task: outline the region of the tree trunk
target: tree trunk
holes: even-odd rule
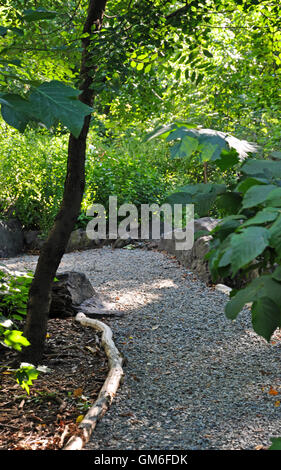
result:
[[[204,183],[207,184],[208,182],[207,167],[207,162],[204,162]]]
[[[53,281],[60,263],[61,259],[65,252],[70,235],[74,227],[79,214],[85,185],[85,161],[86,143],[91,116],[86,116],[80,136],[76,139],[71,133],[69,138],[67,172],[62,203],[52,228],[46,241],[41,250],[35,272],[34,279],[30,288],[26,322],[23,335],[32,343],[21,353],[21,360],[37,365],[42,359],[44,349],[51,298],[51,292]],[[96,67],[90,65],[90,55],[91,36],[82,39],[83,50],[80,73],[81,87],[82,92],[78,98],[84,103],[91,106],[93,101],[93,92],[91,88]],[[98,31],[101,27],[107,0],[90,0],[86,20],[84,26],[83,33],[92,34],[93,30]]]

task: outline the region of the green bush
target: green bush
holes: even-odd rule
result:
[[[190,163],[185,161],[176,162],[170,159],[166,144],[162,142],[151,144],[143,142],[142,137],[132,134],[111,140],[102,139],[92,134],[90,138],[86,164],[86,190],[82,206],[84,213],[91,204],[96,203],[102,204],[108,210],[109,196],[117,196],[119,206],[125,203],[132,203],[138,207],[142,204],[162,203],[170,191],[178,185],[194,179],[194,169]]]
[[[210,251],[207,256],[214,282],[220,277],[224,278],[238,276],[244,280],[248,278],[247,285],[242,289],[231,290],[231,300],[227,303],[225,311],[228,318],[235,319],[246,303],[251,303],[252,322],[254,330],[269,342],[275,330],[281,326],[280,294],[281,290],[281,161],[265,160],[248,160],[241,168],[241,180],[232,194],[239,193],[241,197],[240,205],[235,213],[224,218],[212,232],[213,237]],[[249,275],[254,271],[254,276]]]
[[[2,269],[0,272],[0,344],[5,347],[20,352],[22,348],[30,345],[29,341],[23,336],[23,332],[16,327],[14,322],[21,321],[26,313],[26,308],[29,288],[34,275],[30,273],[14,273]],[[21,363],[19,368],[9,370],[12,372],[17,383],[29,394],[29,387],[38,376],[41,367],[36,368],[31,364]]]
[[[201,182],[201,177],[198,166],[194,161],[170,160],[166,144],[162,142],[152,143],[144,143],[141,136],[132,130],[119,137],[105,135],[99,136],[93,129],[90,134],[86,162],[86,187],[81,212],[76,227],[84,227],[88,220],[86,213],[88,207],[94,203],[101,203],[107,208],[109,196],[118,196],[118,204],[129,203],[137,205],[155,202],[161,203],[172,189],[178,185],[190,182]],[[44,233],[48,232],[59,209],[63,194],[67,157],[67,135],[58,136],[48,134],[43,131],[29,129],[23,135],[9,128],[2,124],[2,133],[0,137],[0,205],[2,216],[16,216],[25,228],[39,230]]]
[[[46,232],[49,228],[58,210],[62,198],[67,156],[67,143],[66,136],[58,137],[48,135],[43,132],[29,130],[22,134],[3,125],[0,140],[0,207],[3,215],[16,216],[24,227],[28,229],[37,229]]]

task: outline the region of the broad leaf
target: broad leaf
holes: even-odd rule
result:
[[[267,184],[269,185],[259,185],[253,186],[245,193],[242,206],[244,208],[249,208],[254,207],[260,204],[265,202],[268,196],[276,187],[277,186],[273,185]]]
[[[270,246],[272,246],[277,252],[280,257],[281,255],[281,215],[279,215],[279,216],[276,220],[272,225],[268,231],[269,233],[269,240]]]
[[[238,154],[235,150],[231,149],[233,150],[222,150],[220,156],[220,157],[215,160],[216,165],[223,171],[232,168],[239,163],[239,158]]]
[[[271,438],[272,443],[268,450],[281,450],[281,438]]]
[[[183,194],[186,194],[185,198],[186,198],[187,203],[193,203],[195,206],[195,212],[200,216],[204,216],[208,214],[208,212],[215,201],[218,195],[224,193],[226,190],[226,185],[222,184],[209,183],[205,184],[202,183],[194,185],[186,185],[179,189],[178,193],[182,194],[182,199],[184,202],[184,198]],[[171,201],[171,195],[170,198]]]
[[[246,177],[248,178],[244,179],[236,186],[235,191],[242,192],[240,193],[245,194],[252,186],[259,185],[267,184],[270,182],[266,179],[264,178],[250,177]]]
[[[263,278],[261,277],[257,279],[254,279],[248,286],[244,288],[239,290],[231,299],[226,305],[225,310],[226,317],[230,319],[234,320],[246,304],[255,300],[258,292],[263,284]]]
[[[278,215],[278,211],[276,209],[272,208],[265,208],[260,211],[253,217],[249,219],[245,222],[243,224],[241,227],[246,227],[252,225],[258,225],[266,223],[272,222],[276,219]]]
[[[22,132],[24,131],[28,123],[32,121],[43,123],[48,129],[59,121],[66,126],[75,137],[78,137],[83,126],[85,116],[89,115],[93,111],[90,107],[81,102],[78,97],[81,92],[57,81],[52,81],[44,83],[38,87],[33,89],[29,96],[25,99],[18,95],[12,94],[1,94],[1,100],[2,104],[1,109],[2,115],[4,119],[8,124]]]
[[[224,210],[228,214],[237,214],[241,207],[242,199],[241,195],[239,193],[235,192],[227,192],[217,197],[216,203],[217,207]]]
[[[171,156],[172,158],[181,157],[179,158],[186,157],[190,157],[197,148],[198,146],[198,142],[197,140],[193,138],[188,136],[185,136],[171,148]]]
[[[249,160],[241,167],[241,171],[245,174],[250,176],[254,176],[264,178],[281,178],[281,161],[261,160],[256,159],[254,160]]]
[[[272,278],[280,282],[281,282],[281,266],[278,266],[275,270],[272,275]]]
[[[266,201],[266,205],[274,207],[281,207],[281,187],[277,187],[279,188],[276,188],[267,196]]]
[[[53,11],[49,11],[43,8],[39,8],[35,10],[31,9],[25,10],[22,18],[27,22],[37,21],[42,20],[52,19],[57,16],[57,12]]]
[[[234,233],[231,240],[232,254],[232,258],[231,262],[233,273],[234,276],[243,266],[245,266],[252,261],[263,252],[268,245],[269,241],[269,233],[265,228],[256,226],[252,226],[245,229],[240,233]]]
[[[268,297],[262,297],[253,303],[252,309],[252,324],[254,329],[256,333],[263,337],[269,342],[272,335],[277,328],[281,326],[281,312],[280,308],[273,300]]]
[[[250,302],[254,302],[261,298],[265,297],[269,298],[278,305],[280,301],[280,292],[281,284],[273,279],[271,275],[263,275],[253,280],[249,285],[242,289],[237,292],[226,305],[225,311],[227,318],[234,320],[242,309],[243,309],[244,305]]]
[[[218,224],[212,231],[212,233],[216,234],[216,238],[217,237],[222,241],[230,234],[231,234],[240,226],[243,219],[245,219],[245,216],[237,215],[232,215],[227,217],[226,217],[221,221]]]
[[[34,90],[32,92],[29,98],[35,114],[36,112],[37,119],[44,123],[49,128],[57,122],[55,121],[61,121],[71,132],[76,137],[78,137],[83,126],[85,116],[89,115],[93,111],[90,107],[81,102],[78,97],[81,92],[57,81],[53,81],[44,83]]]
[[[175,204],[191,204],[192,202],[192,196],[189,194],[185,192],[175,192],[167,197],[166,199],[166,203],[168,203],[172,205]]]
[[[33,114],[33,110],[31,105],[29,101],[25,99],[18,95],[12,94],[3,94],[1,100],[2,104],[1,109],[1,113],[4,120],[11,126],[17,129],[21,132],[24,131],[28,123],[32,121],[36,121],[36,118]]]

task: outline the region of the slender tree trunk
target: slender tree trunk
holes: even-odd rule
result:
[[[207,162],[204,162],[203,166],[204,168],[204,182],[206,185],[208,181],[207,168]]]
[[[76,139],[71,133],[69,138],[67,172],[65,181],[63,198],[61,206],[49,235],[40,253],[33,281],[30,289],[26,322],[23,335],[30,341],[31,345],[24,349],[21,355],[21,360],[37,365],[42,360],[45,342],[51,297],[52,284],[62,257],[65,252],[70,235],[74,227],[79,214],[85,185],[85,157],[87,136],[91,117],[86,115],[80,136]],[[93,93],[91,87],[96,66],[90,65],[90,55],[91,35],[82,40],[83,49],[80,73],[81,84],[80,88],[82,91],[79,99],[84,103],[91,106],[93,101]],[[88,10],[83,32],[91,34],[101,28],[107,0],[89,0]]]

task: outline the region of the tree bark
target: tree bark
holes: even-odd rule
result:
[[[204,183],[207,184],[208,182],[207,167],[207,162],[204,162],[203,167],[204,165]]]
[[[21,353],[21,360],[37,365],[42,360],[44,349],[51,298],[52,284],[61,260],[65,252],[70,235],[74,227],[79,214],[85,186],[85,162],[86,144],[91,116],[86,116],[82,130],[77,139],[70,133],[68,148],[68,162],[62,203],[52,228],[46,241],[41,250],[30,290],[24,334],[31,344]],[[81,92],[79,99],[87,105],[92,106],[93,98],[93,92],[91,88],[95,71],[97,67],[90,64],[90,54],[91,37],[93,30],[97,31],[101,28],[107,0],[90,0],[83,32],[90,34],[81,41],[83,49],[80,72]]]

